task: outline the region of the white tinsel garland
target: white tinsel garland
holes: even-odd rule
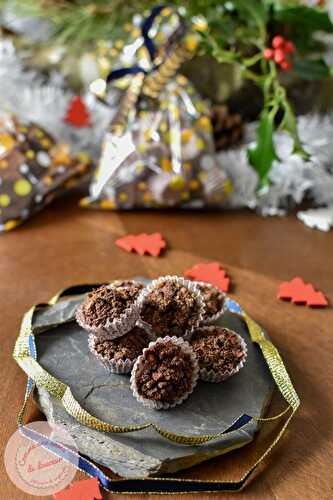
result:
[[[293,147],[292,140],[288,134],[279,132],[274,135],[274,142],[279,160],[275,161],[269,173],[269,186],[257,192],[258,177],[248,162],[246,151],[253,143],[255,136],[255,124],[250,124],[247,128],[243,146],[233,150],[219,153],[218,158],[234,184],[234,191],[229,202],[231,207],[246,207],[255,208],[264,215],[283,215],[291,206],[300,204],[305,198],[310,199],[315,206],[329,205],[333,203],[333,144],[331,140],[333,133],[333,115],[322,116],[309,114],[298,118],[298,128],[300,137],[305,149],[311,156],[311,161],[306,161],[300,156],[292,153]]]
[[[1,7],[0,16],[0,23],[9,30],[16,33],[24,36],[28,40],[32,42],[44,42],[49,40],[54,30],[51,23],[44,20],[38,17],[28,17],[17,14],[15,6],[15,0],[13,1],[8,1]]]
[[[74,94],[65,87],[64,79],[60,74],[55,72],[47,80],[35,71],[26,68],[19,57],[10,41],[0,41],[0,110],[15,113],[20,119],[34,122],[43,127],[59,141],[70,143],[75,151],[85,150],[97,161],[102,140],[115,110],[102,104],[91,94],[84,95],[84,101],[91,115],[91,126],[84,128],[76,128],[65,123],[64,118],[69,104]]]
[[[264,215],[282,215],[291,207],[299,204],[306,198],[312,200],[314,206],[333,205],[333,129],[333,115],[311,115],[298,117],[299,134],[305,149],[311,156],[311,161],[306,161],[298,155],[292,154],[292,140],[286,133],[275,133],[274,140],[279,160],[275,161],[269,173],[270,186],[258,191],[258,176],[247,160],[247,148],[254,144],[256,123],[247,125],[244,144],[239,148],[218,153],[217,158],[233,183],[234,191],[229,200],[229,208],[247,207],[255,209]],[[28,70],[17,55],[11,42],[0,42],[0,109],[14,112],[19,118],[37,123],[51,133],[57,140],[70,142],[74,149],[88,151],[97,162],[102,141],[115,109],[102,104],[90,93],[85,98],[86,105],[90,109],[92,126],[84,129],[77,129],[65,123],[64,119],[68,105],[73,95],[71,91],[65,89],[62,76],[55,72],[47,81],[35,71]]]

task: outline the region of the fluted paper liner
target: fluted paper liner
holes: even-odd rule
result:
[[[184,402],[194,390],[199,378],[199,364],[194,352],[189,343],[180,337],[173,336],[173,337],[165,336],[167,337],[159,338],[155,342],[150,342],[147,348],[143,349],[143,353],[137,359],[132,370],[131,379],[131,388],[134,395],[138,402],[149,408],[159,410],[164,410],[172,408]],[[171,341],[181,347],[184,352],[190,355],[192,366],[192,378],[190,390],[182,395],[182,396],[172,403],[151,400],[143,397],[138,393],[136,381],[136,374],[138,370],[142,365],[144,360],[146,351],[150,348],[157,344],[162,344],[168,341]]]
[[[200,369],[199,376],[200,380],[208,382],[216,383],[220,383],[239,372],[244,365],[246,361],[247,355],[247,347],[245,342],[243,338],[239,334],[232,330],[224,327],[220,327],[217,325],[211,326],[204,327],[197,329],[197,332],[203,331],[201,332],[213,331],[217,328],[223,328],[223,330],[226,330],[231,333],[238,338],[241,347],[245,355],[245,356],[234,369],[230,370],[226,370],[222,372],[213,370],[213,369],[208,370],[205,368]]]
[[[73,417],[76,422],[84,426],[89,426],[97,431],[124,434],[149,428],[155,431],[157,435],[162,437],[172,443],[182,445],[197,446],[205,444],[220,438],[226,434],[225,430],[213,434],[187,435],[174,433],[150,421],[138,422],[137,425],[123,426],[102,421],[82,408],[71,392],[70,387],[49,373],[39,364],[35,347],[35,339],[39,332],[32,327],[34,313],[38,309],[45,306],[50,308],[59,302],[60,297],[69,297],[73,295],[73,288],[68,288],[58,293],[46,303],[33,305],[23,316],[18,337],[15,344],[13,355],[16,362],[27,375],[27,386],[23,402],[17,417],[18,425],[23,427],[25,420],[29,401],[36,383],[51,396],[56,397],[63,409]],[[240,491],[244,489],[244,477],[248,478],[258,471],[259,467],[280,441],[300,406],[300,400],[294,388],[282,359],[277,349],[267,337],[262,329],[237,303],[233,301],[238,310],[238,315],[243,318],[247,326],[251,343],[255,342],[259,347],[267,364],[269,371],[276,381],[277,387],[287,406],[282,412],[273,417],[261,418],[260,422],[269,422],[283,418],[283,423],[253,464],[252,462],[241,477],[231,481],[234,491]],[[166,492],[173,488],[178,488],[180,480],[168,477],[157,480],[156,485],[149,485],[150,493],[160,493],[161,489]],[[226,483],[206,480],[200,483],[210,491],[220,486],[219,491],[225,491]],[[117,492],[111,479],[104,475],[100,469],[96,469],[100,476],[105,482],[107,491]],[[133,493],[145,488],[145,480],[136,488],[131,479],[126,487]],[[185,484],[180,493],[188,493],[188,488]],[[95,285],[83,285],[92,289]],[[239,428],[244,428],[245,424]]]
[[[112,360],[107,360],[100,354],[96,351],[95,345],[95,341],[98,337],[91,333],[89,336],[88,341],[89,348],[91,352],[103,365],[110,373],[125,374],[130,373],[134,364],[136,360],[131,360],[127,358],[126,360],[118,360],[110,359]]]
[[[193,322],[192,327],[182,333],[181,337],[187,340],[190,339],[194,331],[201,325],[204,318],[204,314],[206,309],[204,301],[201,293],[196,286],[195,282],[176,276],[171,276],[167,275],[169,276],[164,276],[152,281],[151,284],[145,287],[140,294],[138,300],[139,309],[140,311],[146,299],[152,291],[156,288],[162,283],[166,281],[172,281],[177,283],[183,286],[189,290],[194,296],[197,302],[198,306],[198,311],[197,320]],[[152,334],[154,334],[153,328],[150,324],[146,322],[140,317],[138,323],[140,326],[148,331]]]
[[[76,312],[76,321],[82,328],[93,334],[110,340],[124,335],[130,331],[135,325],[139,317],[139,304],[137,298],[119,317],[107,322],[102,327],[95,327],[88,325],[85,319],[82,307],[84,303],[79,306]],[[107,288],[112,288],[114,284],[110,284]]]
[[[112,340],[107,337],[95,336],[94,334],[90,333],[88,341],[89,348],[91,352],[104,366],[110,373],[125,374],[130,373],[138,356],[132,360],[128,358],[124,360],[118,360],[110,359],[112,360],[107,360],[100,354],[96,351],[95,346],[95,339],[102,340]],[[154,338],[149,332],[145,332],[149,338],[151,342]]]
[[[195,281],[193,282],[197,285],[203,285],[208,287],[212,289],[216,289],[222,294],[224,298],[223,303],[221,308],[218,312],[213,315],[209,316],[207,319],[205,316],[201,324],[204,325],[208,325],[216,322],[224,313],[227,309],[226,304],[226,294],[221,290],[216,287],[210,283],[201,281]],[[207,315],[207,311],[206,309],[206,313]]]

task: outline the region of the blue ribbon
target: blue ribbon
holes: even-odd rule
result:
[[[145,45],[149,53],[152,62],[155,58],[156,52],[156,48],[152,40],[149,35],[149,32],[152,26],[155,19],[166,6],[167,5],[161,5],[154,7],[151,11],[150,15],[144,20],[141,26],[141,30]]]
[[[139,66],[136,66],[127,68],[122,68],[115,70],[114,70],[108,75],[106,80],[107,82],[108,83],[114,80],[122,78],[125,76],[130,75],[134,75],[140,73],[148,74],[147,73],[147,71],[143,68]]]
[[[109,83],[114,80],[116,80],[128,75],[134,75],[140,73],[147,74],[157,69],[159,65],[154,64],[154,60],[156,56],[156,48],[153,41],[150,36],[149,33],[154,21],[163,9],[167,7],[166,3],[157,6],[152,9],[148,17],[143,20],[141,27],[141,33],[144,40],[144,44],[149,54],[150,59],[152,64],[152,68],[148,71],[138,65],[131,67],[127,67],[114,70],[110,72],[106,79],[107,83]],[[179,12],[175,11],[179,17],[181,19]]]
[[[200,492],[229,491],[237,491],[242,487],[250,473],[238,483],[201,481],[192,480],[162,479],[135,479],[113,480],[106,475],[94,464],[76,452],[60,443],[56,442],[26,426],[22,425],[19,430],[23,435],[45,448],[56,456],[63,459],[79,470],[94,478],[98,478],[99,484],[106,490],[112,493],[164,493],[177,492],[181,493]],[[240,429],[253,420],[251,416],[245,414],[240,417],[229,427],[222,434]]]

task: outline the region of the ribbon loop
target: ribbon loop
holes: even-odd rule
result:
[[[17,419],[19,427],[24,431],[23,421],[28,401],[35,385],[44,388],[53,396],[60,400],[67,412],[79,422],[102,432],[121,433],[127,433],[146,429],[150,427],[166,439],[170,441],[184,445],[199,445],[203,444],[244,428],[253,420],[268,422],[282,418],[285,414],[290,413],[276,436],[264,452],[238,481],[213,481],[187,480],[172,478],[160,478],[112,480],[90,461],[80,455],[73,458],[73,464],[78,462],[78,469],[83,471],[92,477],[97,477],[102,487],[112,493],[186,493],[236,491],[241,491],[259,465],[277,444],[284,433],[289,423],[300,405],[300,401],[277,349],[266,337],[259,325],[242,310],[238,303],[230,299],[226,301],[230,311],[244,320],[247,325],[251,339],[258,344],[281,394],[288,404],[287,408],[277,416],[262,418],[245,414],[241,415],[226,429],[212,435],[179,435],[161,428],[149,421],[136,426],[123,426],[106,423],[91,415],[79,405],[73,396],[69,387],[46,372],[38,363],[35,336],[32,325],[34,313],[37,308],[52,306],[62,297],[73,294],[84,293],[99,285],[95,284],[69,288],[57,294],[48,304],[40,304],[32,308],[24,315],[19,335],[15,345],[13,356],[16,361],[27,374],[28,378],[24,401]],[[55,453],[61,457],[71,461],[71,456],[68,450],[61,451],[57,446]],[[30,435],[31,439],[39,442],[40,437]],[[50,452],[55,447],[50,446]]]
[[[166,5],[160,5],[153,8],[148,16],[143,21],[141,25],[141,33],[144,45],[148,52],[151,65],[151,69],[146,69],[139,65],[135,65],[131,67],[124,67],[111,71],[107,77],[107,83],[124,77],[125,76],[141,73],[145,75],[153,72],[163,63],[172,49],[186,32],[186,27],[184,19],[180,16],[179,12],[175,9]],[[170,10],[170,15],[174,14],[177,16],[179,24],[178,26],[169,37],[163,46],[161,51],[156,48],[154,41],[150,33],[156,18],[166,9]],[[159,52],[164,53],[164,58],[161,58]]]

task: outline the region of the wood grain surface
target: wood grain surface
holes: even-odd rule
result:
[[[46,301],[61,288],[76,284],[141,275],[153,278],[163,274],[179,274],[199,261],[219,260],[232,278],[232,294],[241,304],[269,333],[284,359],[302,403],[300,409],[281,443],[265,463],[261,474],[238,497],[248,499],[273,500],[327,500],[333,498],[332,436],[333,432],[333,320],[332,307],[322,310],[314,310],[278,301],[275,296],[279,282],[299,275],[325,292],[332,305],[333,301],[333,233],[323,233],[306,228],[293,216],[282,218],[262,218],[250,212],[200,213],[161,212],[157,213],[110,213],[87,211],[78,208],[75,198],[57,202],[16,231],[0,236],[1,352],[1,365],[0,446],[2,455],[9,437],[16,429],[16,416],[21,404],[25,387],[26,377],[13,360],[11,355],[22,315],[33,303]],[[276,424],[266,424],[254,442],[242,449],[183,472],[178,477],[205,479],[237,479],[253,463],[276,429]],[[160,231],[168,241],[169,248],[161,258],[143,257],[126,253],[115,246],[115,239],[128,233],[151,232]],[[34,498],[18,490],[7,477],[1,460],[0,499],[20,500]],[[272,403],[271,414],[283,407],[277,394]],[[199,498],[234,498],[234,494],[203,495]],[[41,418],[38,410],[30,405],[29,420]],[[112,495],[112,498],[128,500],[134,496]],[[186,498],[197,498],[194,494]],[[84,478],[79,473],[77,479]]]

